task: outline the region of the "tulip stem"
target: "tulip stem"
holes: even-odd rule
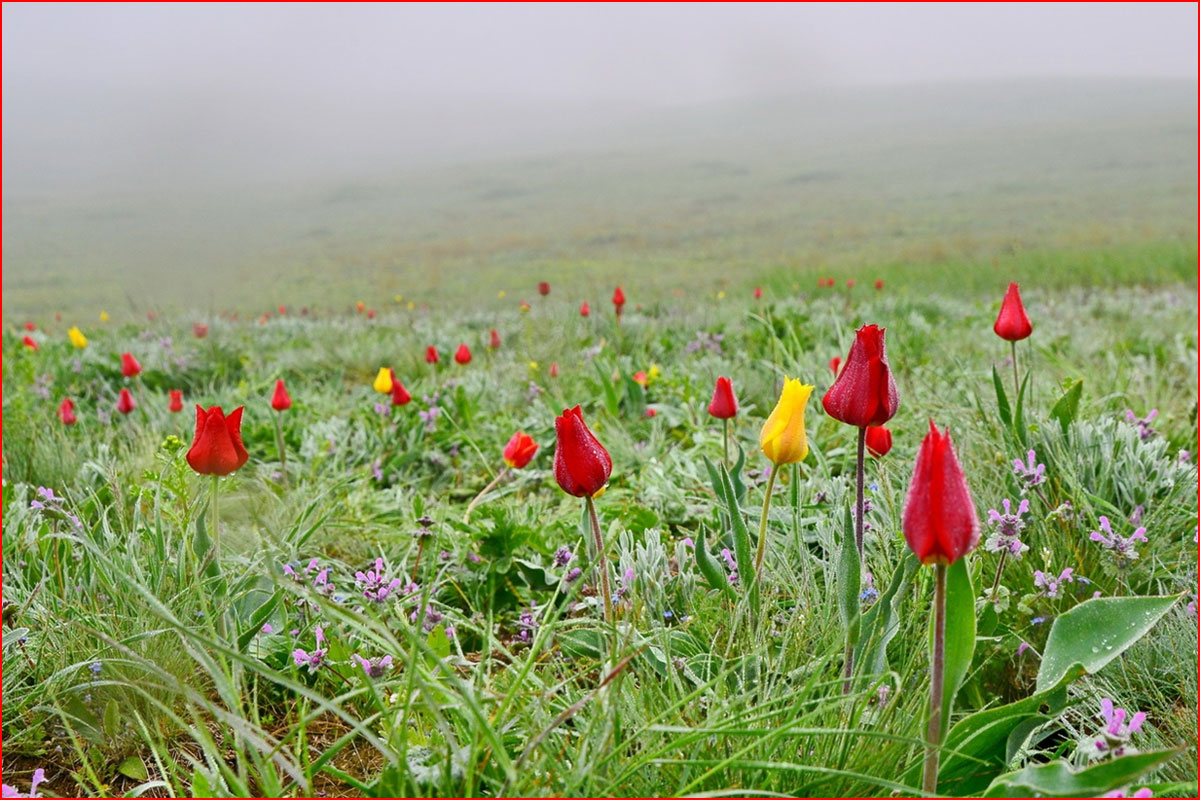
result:
[[[463,522],[468,523],[472,511],[485,495],[489,493],[507,474],[508,468],[504,467],[491,482],[484,487],[481,491],[468,505],[464,513]]]
[[[1016,403],[1019,393],[1019,380],[1017,358],[1017,346],[1016,341],[1010,341],[1012,357],[1012,363],[1014,386],[1014,398],[1013,402]]]
[[[780,465],[772,465],[765,492],[760,523],[754,576],[756,586],[761,576],[761,568],[765,554],[767,522],[772,492]]]
[[[729,429],[730,423],[728,417],[723,420],[724,426],[723,437],[724,459],[724,464],[727,470],[729,467]]]
[[[288,475],[286,465],[286,452],[282,427],[282,412],[277,412],[275,422],[277,446],[280,463],[280,469],[284,486],[288,486]]]
[[[597,566],[600,571],[600,576],[605,620],[608,624],[612,625],[612,604],[607,565],[605,558],[605,551],[602,533],[592,497],[586,496],[586,504],[590,517],[597,557]]]
[[[855,541],[861,563],[863,555],[864,525],[864,467],[866,426],[859,428],[857,451],[856,477],[857,481],[856,500]]]
[[[926,756],[924,765],[923,788],[926,793],[931,795],[936,794],[940,752],[944,685],[945,641],[946,564],[935,564],[934,628],[932,666],[930,689],[930,707]]]
[[[998,600],[997,593],[1003,571],[1008,553],[1007,549],[1001,551],[1001,555],[995,576],[991,591],[991,600],[994,606],[998,604]]]
[[[219,547],[220,539],[219,516],[219,476],[214,474],[212,478],[212,545],[211,558],[219,564]]]

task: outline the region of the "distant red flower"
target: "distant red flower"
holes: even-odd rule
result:
[[[757,300],[762,298],[763,293],[761,287],[755,287],[754,292],[754,298]]]
[[[835,356],[830,359],[829,365],[835,377],[838,375],[841,365],[842,361],[840,357]]]
[[[501,338],[496,329],[490,329],[490,336],[489,347],[494,350],[500,348],[501,344]]]
[[[281,412],[290,408],[292,404],[290,396],[282,379],[278,379],[276,383],[273,395],[271,401],[271,405],[274,410]]]
[[[527,434],[518,430],[512,437],[504,449],[502,458],[508,467],[516,469],[524,468],[532,459],[540,446]]]
[[[620,286],[617,286],[613,293],[612,300],[617,316],[620,316],[626,301],[625,296]]]
[[[389,369],[392,385],[391,393],[393,406],[403,406],[410,402],[412,398],[410,394],[396,376],[394,370]]]
[[[902,526],[907,544],[923,564],[937,563],[950,565],[973,549],[979,541],[979,525],[974,503],[960,465],[956,456],[948,429],[941,434],[931,419],[929,432],[921,443],[903,509]]]
[[[552,362],[548,370],[548,374],[550,378],[557,378],[559,374],[559,370],[557,362]]]
[[[865,440],[866,448],[870,455],[878,458],[887,454],[890,450],[892,446],[892,434],[885,426],[869,426],[866,430]]]
[[[426,348],[425,359],[426,363],[433,364],[439,363],[439,356],[435,347],[431,345]]]
[[[35,351],[39,349],[38,343],[30,336],[27,335],[23,337],[22,342],[24,346]]]
[[[1003,339],[1014,342],[1029,337],[1032,332],[1032,327],[1022,303],[1017,283],[1010,283],[994,326],[994,332]]]
[[[898,397],[886,356],[884,329],[872,324],[859,329],[843,368],[823,398],[824,409],[831,417],[859,428],[883,424],[895,414],[898,407]]]
[[[853,288],[855,285],[855,280],[853,279],[848,279],[846,282],[846,287],[849,288]]]
[[[77,420],[74,409],[75,407],[73,401],[69,398],[65,398],[58,408],[58,414],[63,425],[72,425],[76,424]]]
[[[140,363],[129,352],[121,354],[121,364],[122,374],[127,378],[136,377],[142,370]]]
[[[884,281],[881,279],[877,279],[874,284],[874,288],[877,290],[882,290],[884,287]]]
[[[278,306],[278,313],[281,317],[282,316],[286,314],[286,306],[282,304]]]
[[[719,419],[729,419],[737,415],[738,405],[731,381],[728,377],[721,376],[716,379],[713,395],[707,412],[712,416]]]
[[[555,421],[556,435],[556,447],[554,457],[554,471],[557,482],[564,491],[576,497],[592,497],[603,488],[611,475],[612,458],[584,423],[580,406],[565,410]]]
[[[582,317],[588,317],[590,314],[590,310],[587,301],[582,301],[579,312]]]
[[[204,338],[208,335],[209,329],[209,325],[196,322],[193,325],[193,333],[196,338]]]
[[[454,359],[458,364],[463,365],[470,363],[472,357],[469,348],[465,343],[461,343],[455,354]]]
[[[373,309],[369,309],[367,312],[367,318],[370,319],[374,319],[376,315],[376,311]]]
[[[172,413],[177,413],[182,411],[183,407],[183,390],[173,389],[172,390],[168,390],[169,398],[168,410]]]
[[[537,288],[539,294],[543,296],[547,296],[550,292],[550,283],[543,281],[538,283]]]
[[[647,408],[644,413],[645,418],[654,418],[657,414],[657,410],[653,408]]]
[[[36,325],[32,322],[25,322],[24,326],[26,330],[31,332],[36,330]]]
[[[649,380],[646,372],[642,370],[639,370],[632,375],[632,380],[636,383],[644,387],[648,385]]]
[[[358,313],[362,313],[365,309],[365,303],[362,301],[358,301],[355,306]]]
[[[136,409],[136,402],[132,394],[128,388],[121,388],[116,409],[123,415],[127,415]]]
[[[226,476],[242,467],[248,459],[248,453],[243,445],[240,428],[244,407],[238,407],[226,417],[220,406],[212,406],[206,411],[197,404],[197,416],[194,440],[186,456],[188,464],[199,474]]]

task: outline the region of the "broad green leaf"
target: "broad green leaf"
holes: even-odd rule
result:
[[[106,705],[103,716],[103,729],[105,734],[108,739],[115,739],[120,732],[120,708],[116,699],[110,699]]]
[[[433,652],[439,658],[447,658],[450,654],[450,643],[443,624],[439,624],[428,634],[426,643]]]
[[[141,782],[148,780],[148,773],[144,763],[137,755],[130,755],[121,761],[116,770],[122,775],[133,780]]]
[[[1033,765],[999,777],[988,788],[984,797],[1098,797],[1106,793],[1127,786],[1182,752],[1181,750],[1160,750],[1122,756],[1079,771],[1073,771],[1067,762],[1060,759],[1047,764]]]
[[[1006,428],[1011,426],[1012,422],[1012,416],[1010,406],[998,372],[994,365],[992,371],[993,381],[997,399],[997,409],[1000,419]]]
[[[245,652],[253,639],[261,630],[263,626],[273,613],[280,599],[280,592],[276,592],[257,608],[252,615],[246,629],[238,636],[237,645],[239,651]]]
[[[947,569],[944,690],[942,720],[943,734],[948,726],[955,696],[966,677],[974,654],[976,629],[975,598],[966,559],[960,558]]]
[[[731,524],[740,580],[749,591],[755,586],[757,577],[755,568],[750,535],[736,497],[736,492],[732,485],[730,475],[723,465],[719,469],[721,476],[727,511]]]
[[[701,525],[696,532],[694,545],[697,565],[710,587],[727,595],[731,598],[736,597],[725,572],[708,550],[704,535],[704,529]]]
[[[1037,679],[1038,691],[1055,684],[1065,675],[1094,674],[1122,653],[1149,631],[1174,604],[1181,595],[1165,596],[1094,598],[1081,603],[1055,619],[1048,637]]]
[[[854,526],[848,505],[844,515],[843,535],[840,546],[837,574],[838,598],[838,609],[848,641],[853,645],[856,641],[860,623],[859,598],[861,582],[861,564],[855,538]]]
[[[1076,419],[1082,394],[1083,380],[1077,378],[1055,404],[1050,413],[1050,417],[1060,423],[1064,434],[1068,432],[1070,424]]]
[[[889,644],[899,630],[898,608],[910,581],[920,565],[915,555],[909,551],[899,568],[894,571],[888,587],[875,603],[861,616],[860,634],[855,653],[855,669],[858,675],[880,675],[888,670],[886,651]]]

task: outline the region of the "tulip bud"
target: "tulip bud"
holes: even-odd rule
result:
[[[923,564],[937,563],[949,565],[973,549],[979,541],[979,525],[974,503],[953,447],[949,430],[941,434],[931,420],[929,432],[921,443],[904,506],[902,526],[907,544]]]
[[[168,410],[172,413],[177,413],[182,411],[183,405],[182,398],[183,394],[182,390],[172,389],[173,390],[168,390],[169,398]]]
[[[208,325],[200,323],[193,323],[193,333],[196,338],[204,338],[208,335],[209,329]]]
[[[626,302],[625,296],[620,286],[617,286],[613,294],[612,300],[617,316],[619,316],[622,312],[623,307]]]
[[[846,282],[846,287],[849,288],[854,288],[855,284],[855,280],[853,279],[848,279]]]
[[[760,434],[760,445],[764,454],[776,465],[800,462],[808,455],[808,447],[804,422],[806,406],[814,386],[802,384],[798,379],[786,379],[779,401],[764,424]]]
[[[278,313],[281,317],[282,316],[286,315],[286,306],[282,304],[278,306]]]
[[[271,405],[274,410],[281,412],[290,408],[292,404],[290,396],[282,379],[278,379],[276,383],[273,395],[271,401]]]
[[[884,281],[881,279],[877,279],[874,284],[874,288],[877,290],[882,290],[884,287]]]
[[[524,468],[532,459],[538,449],[537,443],[528,435],[523,432],[517,431],[512,437],[503,451],[503,459],[508,467],[516,469]]]
[[[557,362],[552,362],[549,367],[548,374],[550,378],[557,378],[559,374],[559,370]]]
[[[721,376],[716,379],[713,395],[707,412],[712,416],[719,419],[729,419],[736,416],[738,409],[738,405],[731,382],[728,377]]]
[[[539,282],[537,287],[539,294],[543,296],[547,296],[550,292],[550,283],[543,281]]]
[[[24,346],[35,351],[39,349],[37,342],[29,335],[24,336],[22,341]]]
[[[23,325],[27,331],[32,332],[36,330],[36,325],[32,322],[27,322]]]
[[[468,347],[465,343],[461,343],[455,354],[454,359],[459,365],[467,365],[471,360],[471,354]]]
[[[136,409],[136,402],[132,394],[128,388],[121,388],[116,409],[123,415],[127,415]]]
[[[835,356],[830,359],[829,365],[832,371],[836,378],[840,370],[841,364],[842,361],[840,357]]]
[[[433,364],[437,364],[439,361],[439,356],[435,347],[431,345],[426,348],[425,359],[426,363]]]
[[[590,311],[588,303],[584,300],[581,304],[579,313],[583,317],[587,317],[590,315]]]
[[[88,340],[82,333],[78,327],[71,327],[68,331],[68,336],[72,345],[78,349],[86,348],[88,344]]]
[[[994,332],[1003,339],[1013,342],[1025,339],[1032,334],[1032,327],[1022,303],[1017,283],[1010,283],[994,326]]]
[[[648,377],[646,372],[639,370],[632,375],[632,380],[640,386],[645,387],[648,385]]]
[[[866,428],[865,441],[866,448],[870,455],[879,458],[887,454],[890,450],[892,446],[892,436],[890,430],[882,426],[870,426]]]
[[[401,382],[396,376],[393,369],[389,371],[392,382],[392,402],[393,406],[403,406],[412,400],[411,396]]]
[[[240,429],[244,407],[239,407],[226,417],[220,406],[212,406],[206,411],[197,404],[197,416],[194,440],[186,456],[187,463],[199,474],[224,476],[230,474],[243,466],[248,459],[248,454],[243,444]]]
[[[140,364],[132,354],[127,352],[121,355],[121,366],[122,374],[127,378],[132,378],[141,373],[142,369]]]
[[[763,294],[761,287],[755,287],[754,292],[754,298],[757,300],[761,299]]]
[[[376,377],[373,382],[373,388],[375,392],[382,394],[390,393],[392,389],[391,372],[389,368],[381,367]]]
[[[590,431],[584,422],[579,405],[571,409],[567,409],[555,420],[556,436],[556,447],[554,457],[554,471],[557,482],[566,493],[579,497],[593,496],[603,488],[611,475],[612,465],[611,457]]]
[[[65,398],[58,409],[58,414],[63,425],[72,425],[76,424],[77,420],[74,409],[74,402],[69,398]]]
[[[490,338],[489,347],[494,350],[500,348],[501,344],[501,338],[496,329],[490,329]]]
[[[358,313],[362,313],[365,308],[365,303],[362,301],[357,301],[356,304],[356,309]]]
[[[895,385],[886,359],[885,330],[875,325],[865,325],[856,332],[856,339],[838,377],[823,398],[824,409],[830,416],[843,422],[858,427],[882,425],[896,413],[898,401]]]

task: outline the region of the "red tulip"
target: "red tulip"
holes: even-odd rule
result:
[[[552,362],[548,370],[548,374],[550,378],[557,378],[559,374],[559,370],[557,362]]]
[[[412,398],[410,394],[396,376],[393,370],[389,370],[392,383],[391,393],[393,406],[403,406],[410,402]]]
[[[531,310],[531,306],[526,301],[522,300],[519,305],[520,310],[523,312],[527,312]]]
[[[471,360],[471,354],[469,348],[465,343],[461,343],[455,354],[454,359],[459,365],[467,365]]]
[[[842,361],[840,357],[835,356],[830,359],[829,365],[835,377],[835,379],[838,374],[841,366]]]
[[[356,304],[356,309],[358,313],[362,313],[365,309],[365,303],[362,301],[357,301]]]
[[[209,329],[208,325],[200,323],[193,323],[193,333],[196,338],[204,338],[208,335]]]
[[[590,311],[588,303],[586,301],[582,301],[580,308],[580,312],[579,312],[582,317],[587,317],[590,315]]]
[[[721,376],[716,379],[713,395],[707,412],[712,416],[719,419],[729,419],[737,415],[738,405],[731,382],[728,377]]]
[[[884,287],[884,281],[881,279],[877,279],[874,284],[874,288],[877,290],[882,290]]]
[[[24,326],[26,330],[31,332],[36,330],[36,325],[32,322],[26,322]]]
[[[370,319],[374,319],[376,315],[376,311],[373,309],[369,309],[367,312],[367,318]]]
[[[39,347],[36,341],[29,335],[24,336],[22,341],[25,347],[37,351]]]
[[[61,420],[64,425],[72,425],[76,424],[77,420],[74,409],[74,402],[69,398],[65,398],[58,409],[58,414]]]
[[[620,286],[617,286],[613,294],[612,300],[617,316],[621,314],[623,307],[626,302],[625,296]]]
[[[292,404],[290,396],[282,379],[278,379],[276,383],[273,395],[271,401],[271,405],[274,410],[281,412],[290,408]]]
[[[186,456],[188,463],[197,473],[207,475],[228,475],[242,467],[248,459],[248,454],[243,444],[240,429],[243,411],[243,407],[239,407],[226,417],[219,406],[212,406],[206,411],[197,404],[197,416],[194,441]]]
[[[547,296],[550,292],[550,283],[543,281],[539,282],[537,287],[539,294],[543,296]]]
[[[930,431],[921,443],[905,502],[902,525],[907,544],[923,564],[937,563],[949,565],[973,549],[978,542],[980,533],[975,507],[963,473],[954,451],[949,430],[941,434],[931,420]]]
[[[512,437],[503,451],[503,459],[509,468],[519,469],[523,468],[532,460],[538,449],[538,444],[528,435],[523,432],[517,431]]]
[[[591,497],[601,490],[608,481],[612,468],[611,457],[587,427],[583,419],[580,406],[565,410],[555,419],[556,437],[556,447],[554,457],[554,471],[556,479],[562,489],[569,494],[579,497]]]
[[[756,287],[754,290],[754,298],[757,300],[762,298],[762,291],[761,287]]]
[[[498,349],[501,345],[501,339],[496,329],[490,329],[490,336],[489,347],[492,349]]]
[[[892,446],[892,434],[886,427],[880,426],[869,426],[866,430],[865,442],[868,453],[877,458],[884,456],[889,452]]]
[[[649,380],[646,372],[642,370],[638,370],[632,377],[633,381],[643,387],[648,385]]]
[[[856,333],[856,339],[838,377],[823,398],[824,409],[831,416],[845,423],[859,427],[882,425],[895,414],[898,407],[898,396],[886,357],[884,329],[872,324],[863,326]]]
[[[846,287],[849,288],[853,288],[855,285],[855,280],[853,279],[848,279],[846,282]]]
[[[644,413],[645,418],[654,418],[657,414],[657,410],[653,408],[647,408]]]
[[[439,356],[435,346],[428,346],[425,355],[425,362],[431,364],[435,364],[439,362]]]
[[[128,388],[121,388],[116,409],[123,415],[127,415],[134,411],[137,404],[132,394]]]
[[[1010,283],[994,326],[994,332],[1003,339],[1013,342],[1021,340],[1031,335],[1032,331],[1032,326],[1027,316],[1021,300],[1017,283]]]
[[[172,413],[177,413],[183,410],[182,390],[171,389],[173,390],[168,390],[169,398],[168,410]]]
[[[281,317],[282,316],[286,314],[286,306],[282,304],[278,306],[278,313]]]
[[[123,353],[121,356],[121,364],[122,374],[127,378],[131,378],[137,376],[142,370],[140,363],[129,353]]]

